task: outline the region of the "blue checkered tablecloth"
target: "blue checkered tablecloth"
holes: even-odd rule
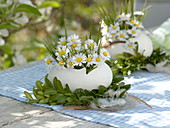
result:
[[[105,111],[93,110],[69,110],[59,111],[63,108],[61,105],[51,106],[44,104],[34,104],[36,105],[50,108],[56,111],[75,117],[93,122],[94,122],[121,128],[170,128],[170,75],[159,73],[150,73],[146,71],[138,71],[134,73],[129,77],[125,77],[125,83],[131,83],[132,87],[129,93],[138,97],[145,101],[154,108],[153,109],[147,108],[149,107],[144,107],[140,106],[133,109],[120,111],[116,112]],[[36,80],[43,80],[43,79],[47,72],[45,64],[41,63],[41,64],[32,65],[32,66],[13,71],[0,74],[0,94],[4,96],[10,97],[24,102],[29,101],[24,98],[23,91],[27,91],[31,92]]]

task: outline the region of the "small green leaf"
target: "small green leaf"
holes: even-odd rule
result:
[[[43,91],[37,91],[37,94],[42,95],[43,95]]]
[[[20,12],[24,12],[32,14],[37,16],[41,16],[41,14],[38,9],[32,6],[25,4],[20,4],[14,11],[15,13]]]
[[[64,92],[64,91],[61,81],[59,80],[55,77],[53,81],[53,84],[56,90],[60,92]]]
[[[43,98],[45,99],[41,99],[39,102],[40,104],[44,104],[48,103],[49,99],[50,98]]]
[[[33,100],[33,98],[30,93],[29,93],[26,91],[24,91],[24,93],[27,99]]]
[[[89,101],[94,97],[90,96],[81,96],[79,99],[80,100]]]
[[[72,93],[72,92],[69,87],[68,84],[66,84],[65,89],[68,93]]]
[[[37,103],[39,101],[37,100],[31,100],[27,102],[26,103],[26,104]]]
[[[51,89],[47,89],[44,91],[44,95],[52,95],[57,94],[57,91],[53,89],[49,88]]]
[[[41,8],[52,7],[56,7],[57,8],[61,6],[58,2],[54,1],[46,1],[42,2],[42,4],[37,8]]]
[[[20,28],[16,26],[9,23],[3,23],[5,24],[0,24],[0,29],[17,29]]]
[[[48,80],[48,75],[46,75],[44,80],[45,80],[46,85],[50,87],[54,87],[53,86],[49,79]]]
[[[36,98],[40,100],[46,98],[42,95],[35,95]]]
[[[43,86],[42,88],[43,83],[42,82],[38,80],[37,82],[36,80],[36,85],[37,89],[42,90],[43,90]]]
[[[101,85],[97,88],[99,88],[99,92],[97,93],[102,94],[106,91],[107,91],[107,88],[105,86]]]

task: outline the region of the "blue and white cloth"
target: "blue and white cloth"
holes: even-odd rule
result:
[[[133,109],[120,111],[116,112],[105,111],[95,110],[66,110],[60,111],[63,107],[60,105],[52,106],[45,104],[34,104],[36,105],[50,108],[58,112],[66,114],[75,117],[93,122],[99,123],[116,127],[121,128],[170,128],[170,75],[159,73],[150,73],[146,71],[138,71],[134,73],[129,77],[125,77],[125,83],[131,83],[132,87],[129,93],[143,100],[153,107],[153,110],[148,107],[137,107]],[[17,70],[0,74],[0,94],[4,96],[10,97],[18,100],[24,102],[28,101],[24,96],[23,92],[26,91],[32,92],[32,87],[35,86],[35,81],[38,80],[43,80],[43,79],[47,72],[45,64],[37,64],[32,66]]]

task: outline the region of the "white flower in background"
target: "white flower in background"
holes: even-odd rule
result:
[[[9,35],[9,33],[7,29],[0,29],[0,35],[4,37],[8,37]]]
[[[27,62],[26,58],[19,52],[21,51],[17,51],[16,53],[15,51],[15,55],[12,59],[14,64],[17,65],[26,64]]]
[[[78,43],[79,42],[80,43],[81,42],[78,35],[75,34],[68,37],[68,43],[72,43],[71,44],[75,42]]]
[[[97,54],[95,54],[93,58],[93,63],[97,65],[97,66],[103,61],[101,56],[100,56]]]
[[[134,25],[135,27],[143,29],[141,28],[144,28],[141,22],[137,21],[136,21]]]
[[[128,37],[127,32],[126,30],[122,30],[118,32],[117,37],[119,38],[116,38],[120,41],[126,41]]]
[[[127,32],[133,37],[136,37],[140,31],[138,31],[140,30],[135,27],[133,27],[133,28],[128,30]]]
[[[27,16],[21,16],[13,20],[16,22],[20,24],[25,24],[29,22],[29,20]]]
[[[34,4],[30,1],[32,0],[15,0],[15,2],[19,2],[21,4],[25,4],[35,7],[37,6],[33,5]]]
[[[110,55],[108,51],[104,48],[103,47],[100,51],[100,54],[103,60],[106,61],[104,60],[109,60],[110,59]]]
[[[114,23],[116,24],[112,24],[109,26],[110,32],[116,32],[120,30],[120,27],[118,22]]]
[[[101,29],[102,36],[107,36],[108,35],[110,31],[108,26],[104,27]]]
[[[13,2],[12,0],[7,0],[6,3],[2,3],[2,0],[0,0],[0,7],[3,8],[1,7],[6,7],[10,6]],[[4,1],[3,0],[3,2],[4,2]]]
[[[93,65],[94,64],[93,60],[93,56],[92,55],[88,55],[87,59],[86,57],[87,66]]]
[[[125,49],[130,50],[132,50],[136,48],[136,46],[135,42],[128,41],[124,44],[125,48]]]
[[[82,66],[82,64],[86,62],[86,56],[83,54],[82,53],[75,55],[73,58],[74,67],[75,66]]]
[[[119,15],[118,15],[117,19],[120,21],[128,21],[130,18],[130,14],[121,13],[123,14]]]
[[[92,41],[94,40],[89,39],[85,41],[85,45],[86,43],[89,47],[93,47],[93,48],[97,45],[96,42]]]
[[[105,22],[102,20],[101,22],[101,26],[102,28],[107,26]]]
[[[45,58],[44,59],[45,63],[46,63],[48,68],[50,68],[55,61],[52,56],[48,55],[50,56],[48,56]]]
[[[0,37],[0,46],[3,46],[5,43],[4,39]]]
[[[64,47],[60,47],[58,48],[56,53],[54,54],[58,57],[61,56],[65,57],[67,54],[67,50],[66,46],[62,46]]]
[[[80,48],[81,40],[80,41],[79,36],[74,34],[74,35],[69,36],[68,39],[68,45],[71,46],[73,47],[71,48],[75,48],[73,49],[78,50]]]
[[[58,63],[56,63],[57,68],[62,69],[64,68],[65,63],[61,57],[57,57]]]
[[[74,66],[74,64],[72,58],[69,58],[67,61],[67,68],[73,68]]]
[[[61,47],[66,46],[67,42],[67,41],[65,37],[61,37],[59,40],[58,45],[59,46]]]

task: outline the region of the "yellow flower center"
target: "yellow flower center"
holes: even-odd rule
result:
[[[62,59],[60,62],[59,60],[59,65],[63,66],[64,65],[64,61]]]
[[[139,27],[139,24],[135,24],[136,27]]]
[[[129,44],[128,47],[133,47],[133,45],[131,44]]]
[[[108,40],[108,37],[105,37],[106,40]]]
[[[91,46],[94,47],[94,43],[90,43]]]
[[[118,27],[116,26],[112,26],[113,29],[116,29]]]
[[[107,29],[106,32],[109,32],[109,29]]]
[[[116,33],[112,33],[110,34],[114,36],[115,34]]]
[[[122,16],[120,15],[117,16],[118,18]]]
[[[123,38],[126,36],[124,34],[120,34],[120,37]]]
[[[133,20],[131,20],[130,23],[132,23],[132,24],[136,22]]]
[[[98,56],[96,59],[97,62],[100,62],[101,60]]]
[[[66,53],[66,51],[62,50],[58,53],[61,55],[65,55]]]
[[[79,62],[83,61],[82,60],[82,58],[81,57],[77,57],[76,61]]]
[[[86,59],[88,61],[86,62],[91,62],[92,61],[92,57],[91,59],[90,57]]]
[[[47,59],[46,62],[48,64],[50,64],[52,62],[51,59]]]
[[[104,57],[105,56],[108,56],[108,53],[107,52],[103,52]]]
[[[132,34],[135,34],[137,32],[133,30],[132,29]]]
[[[119,40],[119,37],[114,38],[117,40]]]
[[[69,66],[73,66],[73,62],[70,61],[68,64]]]
[[[75,43],[72,44],[73,47],[77,47],[77,44]]]
[[[65,43],[64,41],[60,43],[64,46],[66,45],[66,42]]]
[[[74,38],[70,40],[73,42],[76,40]]]
[[[108,25],[104,24],[102,25],[106,26]]]

